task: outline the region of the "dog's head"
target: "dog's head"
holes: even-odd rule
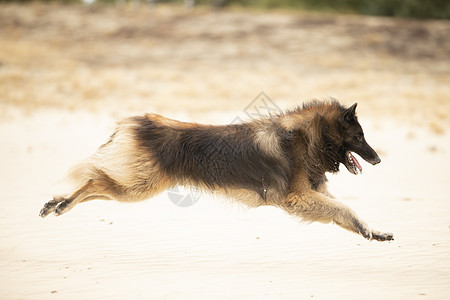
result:
[[[343,138],[340,156],[340,162],[344,164],[350,173],[355,174],[355,175],[362,172],[362,167],[352,153],[353,152],[361,156],[364,160],[373,165],[380,163],[381,161],[378,155],[368,143],[366,142],[362,128],[359,123],[356,114],[356,110],[357,102],[343,112],[339,120],[341,124],[344,133]]]

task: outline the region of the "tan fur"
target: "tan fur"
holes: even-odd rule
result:
[[[281,117],[280,122],[281,126],[286,130],[294,130],[301,126],[305,119],[305,117],[301,115],[293,115],[289,114],[291,115],[285,115]]]
[[[217,189],[219,190],[211,191],[215,194],[220,194],[230,199],[239,199],[239,203],[243,204],[248,207],[257,207],[266,204],[257,193],[248,190],[242,189],[229,189],[231,190]]]
[[[103,145],[93,156],[74,168],[71,172],[70,177],[76,182],[85,182],[90,179],[95,178],[99,176],[98,172],[105,174],[115,183],[121,186],[128,187],[128,190],[142,190],[139,186],[135,186],[136,182],[144,182],[150,185],[150,189],[155,189],[161,186],[168,186],[168,178],[157,166],[150,155],[139,148],[132,132],[135,125],[130,119],[127,119],[120,123],[117,129],[115,138],[111,141]],[[126,198],[130,201],[139,201],[149,193],[133,192],[132,197]],[[136,151],[141,151],[141,153],[136,153]],[[87,165],[91,167],[86,168]]]
[[[271,124],[263,123],[257,128],[255,136],[255,141],[260,147],[264,151],[269,155],[274,157],[278,157],[281,153],[279,137],[276,131],[272,127],[271,129]]]
[[[363,220],[358,217],[356,213],[347,206],[320,193],[313,191],[299,194],[295,193],[290,194],[285,200],[280,203],[279,207],[283,209],[290,214],[296,216],[300,217],[305,221],[309,222],[334,223],[347,230],[362,235],[369,240],[374,239],[381,241],[392,239],[392,234],[388,233],[383,233],[379,231],[371,229]]]
[[[188,128],[193,127],[199,125],[195,123],[184,122],[172,119],[153,113],[146,113],[146,118],[152,121],[154,121],[167,126],[179,128]],[[201,125],[204,126],[208,126],[206,125]]]

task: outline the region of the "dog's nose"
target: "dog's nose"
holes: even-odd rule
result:
[[[380,163],[381,161],[381,159],[377,156],[373,161],[373,163],[371,164],[375,165]]]

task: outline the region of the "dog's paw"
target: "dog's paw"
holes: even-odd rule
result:
[[[43,208],[40,211],[39,216],[43,218],[44,218],[49,214],[55,211],[55,207],[61,202],[58,200],[53,199],[44,204]]]
[[[40,211],[39,216],[43,218],[44,218],[51,213],[55,213],[55,215],[59,215],[67,210],[63,211],[62,212],[63,208],[64,208],[68,206],[67,204],[61,206],[61,204],[66,202],[68,200],[62,196],[55,196],[53,199],[44,204],[43,208]]]
[[[389,241],[394,240],[393,234],[391,233],[383,233],[379,231],[373,230],[372,230],[364,223],[360,221],[355,224],[360,234],[365,238],[369,240],[385,241]]]
[[[54,211],[54,215],[56,216],[60,216],[61,215],[69,210],[70,210],[69,204],[70,206],[71,202],[68,200],[64,200],[56,205],[56,207]]]
[[[376,231],[373,231],[372,234],[372,239],[374,239],[378,241],[389,241],[394,240],[394,238],[393,233],[384,233]]]

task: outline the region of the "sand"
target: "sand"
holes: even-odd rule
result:
[[[449,39],[443,32],[450,29],[450,22],[398,20],[368,17],[234,11],[216,12],[201,10],[190,12],[163,6],[154,9],[125,7],[85,7],[42,4],[18,5],[0,4],[0,204],[0,299],[323,299],[448,299],[450,295],[450,182],[449,175],[450,133],[447,129],[450,121]],[[289,108],[311,98],[337,97],[347,104],[358,101],[360,119],[369,142],[380,154],[383,163],[373,167],[362,161],[363,175],[353,176],[343,169],[341,173],[329,176],[331,190],[337,198],[351,207],[373,228],[395,233],[393,242],[371,242],[331,224],[304,224],[275,208],[245,209],[226,200],[202,194],[193,206],[181,207],[172,203],[167,192],[141,203],[125,204],[109,201],[95,201],[78,206],[63,216],[42,219],[37,215],[42,205],[66,186],[59,181],[72,164],[88,156],[108,138],[120,118],[149,111],[183,120],[219,124],[247,118],[253,101],[263,90],[277,108]],[[421,46],[424,39],[431,47]]]

